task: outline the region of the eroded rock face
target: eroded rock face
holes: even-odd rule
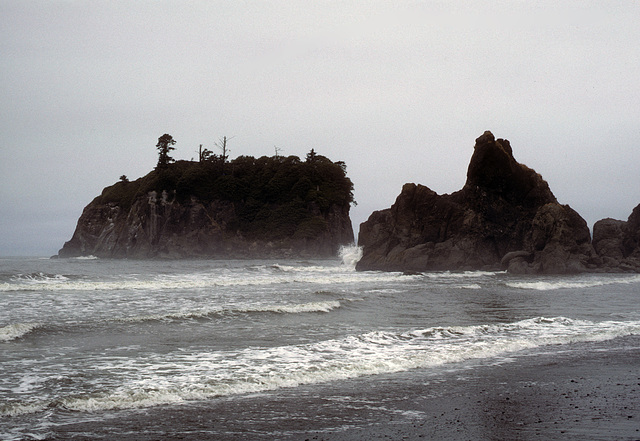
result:
[[[188,202],[179,202],[168,193],[151,191],[146,196],[137,198],[128,211],[114,203],[101,204],[93,202],[84,209],[72,238],[59,252],[58,257],[94,256],[104,258],[185,258],[210,257],[214,258],[327,257],[334,256],[341,245],[348,245],[354,241],[349,212],[349,205],[339,206],[334,204],[325,214],[313,207],[308,207],[326,226],[320,233],[311,237],[298,235],[275,241],[246,238],[231,226],[236,219],[236,205],[229,201],[219,200],[204,204],[193,196]]]
[[[539,208],[533,220],[530,234],[526,236],[525,247],[533,257],[532,264],[520,270],[507,265],[510,272],[556,273],[575,273],[595,269],[600,262],[591,243],[590,232],[585,220],[574,210],[567,205],[562,205],[555,203],[549,203]]]
[[[640,205],[637,205],[628,219],[625,233],[624,246],[626,255],[634,259],[640,259]]]
[[[609,218],[601,220],[595,223],[593,231],[593,244],[596,251],[602,260],[602,265],[605,270],[612,271],[625,271],[640,272],[640,204],[633,211],[626,222]]]
[[[496,139],[491,132],[486,132],[477,139],[468,170],[466,183],[462,190],[452,194],[439,195],[422,185],[406,184],[390,209],[375,212],[360,226],[359,245],[363,246],[363,257],[357,265],[358,270],[415,271],[438,270],[494,269],[505,268],[514,273],[571,273],[595,269],[600,262],[591,244],[589,230],[585,221],[570,206],[559,204],[543,178],[533,170],[517,162],[514,157],[510,143],[503,139]]]

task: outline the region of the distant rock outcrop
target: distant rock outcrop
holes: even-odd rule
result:
[[[609,218],[601,220],[595,223],[593,230],[593,245],[597,253],[602,259],[602,265],[605,270],[610,271],[627,271],[640,272],[640,204],[634,209],[626,222]]]
[[[439,270],[494,269],[505,268],[514,273],[570,273],[594,270],[601,264],[600,260],[591,244],[589,229],[584,219],[567,205],[560,205],[546,183],[539,174],[514,159],[509,140],[495,139],[492,133],[487,131],[476,140],[475,149],[468,168],[466,185],[459,191],[451,194],[439,195],[423,185],[405,184],[395,203],[388,209],[375,212],[360,226],[359,243],[363,248],[363,256],[356,268],[360,270],[416,271]]]
[[[328,257],[336,255],[340,246],[353,243],[354,239],[349,213],[353,187],[341,162],[334,163],[322,156],[313,154],[303,161],[294,156],[269,158],[242,157],[226,163],[178,161],[133,182],[124,180],[108,187],[84,209],[72,238],[59,252],[59,257],[94,256],[104,258],[187,258],[210,257],[215,258]]]

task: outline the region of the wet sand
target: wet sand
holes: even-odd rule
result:
[[[469,366],[465,369],[427,373],[419,371],[297,388],[252,396],[218,399],[203,403],[152,409],[112,416],[108,419],[58,426],[49,439],[188,440],[266,440],[270,439],[335,441],[370,440],[640,440],[640,337],[629,337],[607,342],[566,346],[562,352],[532,355],[521,354],[510,361],[491,366]]]
[[[545,357],[540,360],[525,357],[504,365],[477,369],[446,382],[444,391],[425,390],[412,392],[403,408],[419,412],[411,421],[380,421],[365,429],[322,434],[317,433],[303,439],[318,440],[380,440],[384,439],[470,440],[640,440],[640,351],[638,347],[629,348],[622,344],[617,350],[604,352],[597,351],[586,357],[577,353],[568,353],[558,357]]]

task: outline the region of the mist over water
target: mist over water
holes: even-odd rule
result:
[[[401,273],[355,272],[361,249],[346,246],[334,260],[232,261],[201,260],[181,261],[136,261],[89,259],[0,259],[0,439],[43,439],[64,425],[165,406],[180,406],[220,399],[241,399],[249,393],[276,393],[280,390],[347,381],[353,379],[415,373],[415,375],[507,362],[513,356],[563,350],[571,345],[607,341],[640,334],[640,310],[637,305],[640,279],[637,275],[513,276],[500,272],[443,272],[407,275]]]

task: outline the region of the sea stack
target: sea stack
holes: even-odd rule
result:
[[[455,193],[439,195],[423,185],[405,184],[395,202],[390,208],[375,212],[360,226],[359,245],[363,247],[363,256],[357,266],[358,270],[410,271],[506,269],[514,273],[536,273],[557,274],[583,272],[597,269],[602,264],[591,243],[590,232],[585,220],[569,206],[560,204],[543,178],[533,170],[515,160],[510,142],[505,139],[496,139],[491,132],[487,131],[476,140],[464,187]]]
[[[634,209],[626,222],[609,218],[598,221],[594,224],[593,235],[593,244],[595,249],[599,256],[601,256],[603,269],[609,271],[632,272],[640,272],[640,204]]]
[[[231,161],[215,156],[199,162],[179,161],[160,167],[131,183],[123,177],[120,182],[108,187],[83,210],[72,238],[59,251],[58,257],[94,256],[102,258],[169,258],[322,258],[335,256],[342,245],[353,244],[354,238],[349,212],[353,197],[353,185],[346,175],[346,166],[341,162],[334,162],[312,151],[304,161],[295,156],[254,158],[245,155]]]

